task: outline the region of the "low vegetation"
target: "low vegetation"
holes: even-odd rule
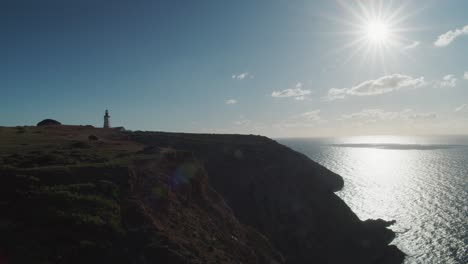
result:
[[[0,128],[0,239],[0,262],[15,263],[176,263],[283,263],[282,257],[263,236],[239,223],[221,197],[209,187],[206,172],[190,151],[181,151],[168,147],[147,146],[129,139],[129,135],[116,130],[77,126],[45,126],[34,127]]]

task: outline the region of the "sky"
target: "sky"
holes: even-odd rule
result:
[[[445,134],[468,134],[468,0],[385,1],[363,0],[359,1],[256,0],[219,1],[151,0],[79,0],[2,0],[0,6],[0,126],[34,125],[42,119],[52,118],[66,124],[102,126],[104,111],[109,108],[112,125],[134,130],[170,131],[179,132],[260,134],[272,137],[313,137],[387,134],[410,135]]]

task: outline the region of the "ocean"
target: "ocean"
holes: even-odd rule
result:
[[[391,228],[398,234],[393,243],[408,255],[404,263],[445,263],[468,263],[468,136],[407,137],[399,136],[363,136],[359,137],[317,139],[279,139],[278,141],[306,155],[344,178],[345,187],[337,193],[361,219],[378,218],[398,221]]]

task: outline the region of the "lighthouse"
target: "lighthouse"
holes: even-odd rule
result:
[[[102,127],[106,128],[110,128],[110,116],[108,110],[105,111],[104,120],[104,126]]]

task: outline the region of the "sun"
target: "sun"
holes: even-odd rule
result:
[[[411,36],[411,32],[419,29],[406,24],[411,16],[417,13],[409,10],[415,9],[408,3],[403,3],[399,1],[375,0],[358,0],[354,1],[342,0],[337,0],[340,8],[340,15],[327,17],[330,21],[335,23],[336,28],[340,28],[336,35],[339,37],[338,43],[342,44],[329,52],[334,56],[342,52],[348,53],[342,60],[342,64],[352,63],[354,68],[358,70],[363,69],[370,69],[377,72],[390,72],[399,67],[402,63],[408,59],[412,59],[410,48],[405,48],[418,41]]]
[[[389,24],[383,21],[379,20],[372,20],[367,22],[364,26],[364,30],[363,30],[367,40],[372,43],[377,44],[383,44],[389,41],[391,30],[391,28]]]

